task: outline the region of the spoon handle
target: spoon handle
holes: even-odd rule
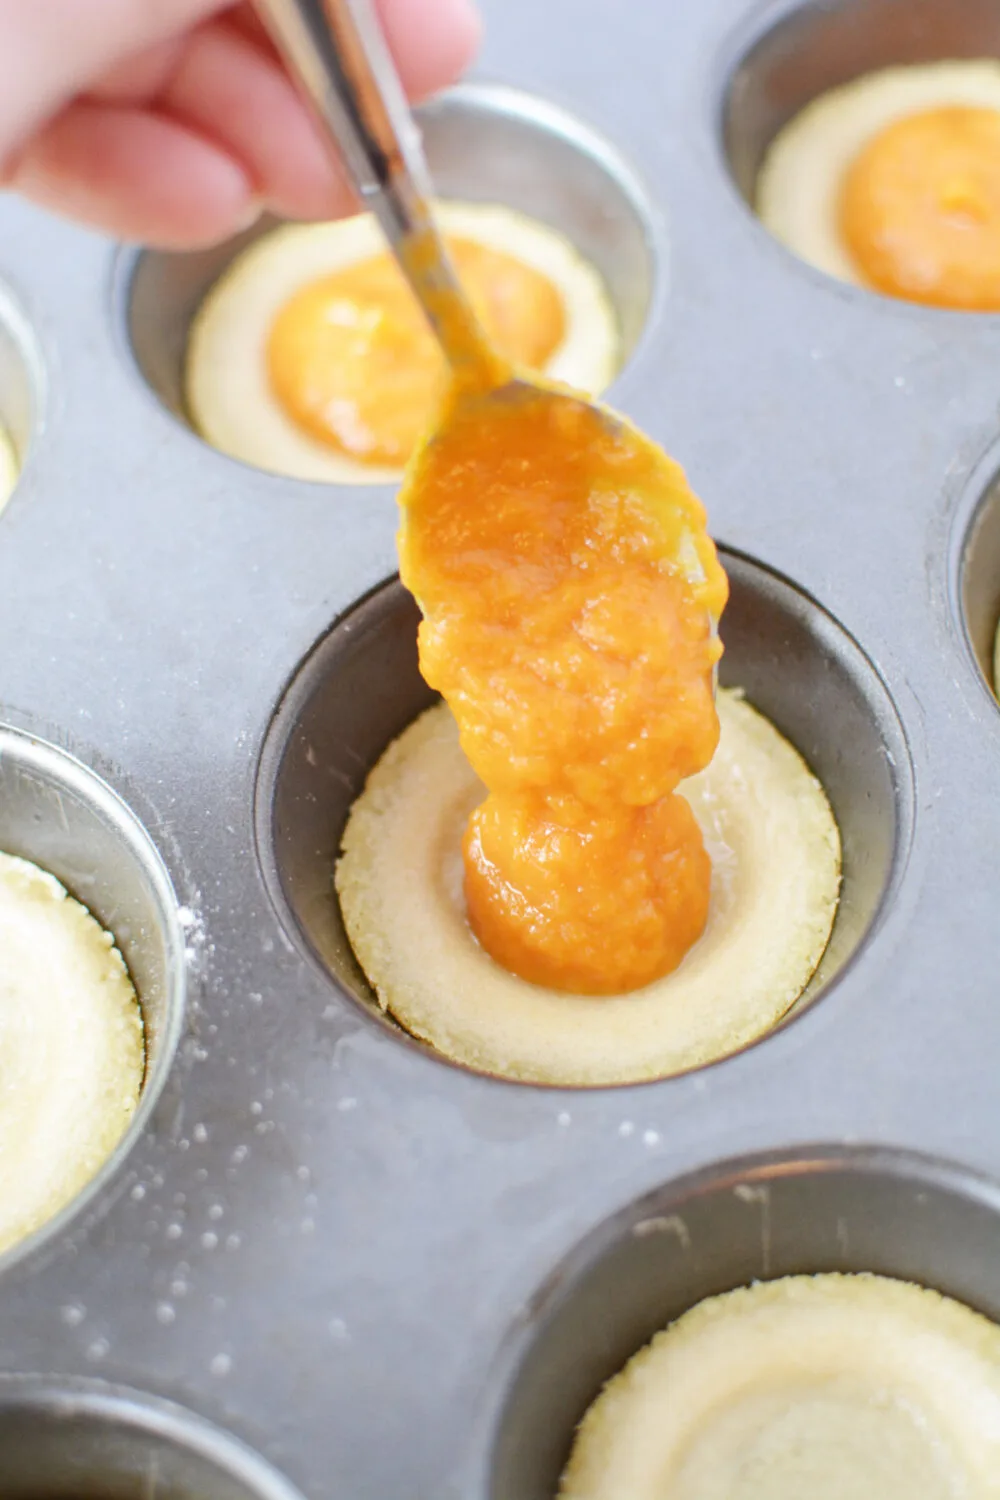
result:
[[[364,206],[375,214],[450,363],[457,372],[476,377],[476,383],[496,384],[503,376],[502,366],[457,281],[453,266],[436,227],[431,209],[432,188],[419,132],[369,0],[256,0],[258,11],[287,65],[345,163]]]

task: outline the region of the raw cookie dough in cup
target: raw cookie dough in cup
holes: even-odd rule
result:
[[[869,1496],[884,1500],[988,1500],[1000,1494],[1000,1327],[934,1290],[876,1275],[828,1273],[761,1282],[702,1301],[653,1339],[606,1386],[583,1418],[558,1494],[563,1500],[782,1500],[825,1500]]]
[[[143,1081],[145,1058],[142,1014],[128,971],[113,938],[53,876],[24,859],[0,853],[0,1148],[0,1251],[5,1250],[49,1220],[89,1182],[120,1141],[136,1108]]]
[[[566,1085],[605,1085],[666,1076],[725,1056],[769,1030],[802,993],[824,952],[836,912],[840,875],[840,842],[836,823],[821,786],[793,747],[736,692],[719,693],[720,744],[708,768],[680,788],[699,821],[712,862],[712,896],[707,929],[677,970],[643,989],[619,996],[578,996],[532,985],[501,968],[481,949],[467,923],[462,892],[461,841],[463,827],[484,791],[462,753],[454,721],[444,704],[428,710],[389,748],[372,773],[348,820],[335,879],[348,936],[382,1003],[406,1028],[454,1060],[476,1069],[526,1081]]]

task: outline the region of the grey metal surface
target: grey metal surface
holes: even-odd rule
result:
[[[657,1317],[755,1263],[749,1254],[719,1259],[737,1205],[753,1214],[758,1177],[722,1178],[713,1233],[695,1234],[675,1180],[741,1153],[868,1141],[942,1156],[1000,1178],[996,908],[1000,892],[1000,716],[977,667],[998,604],[996,519],[965,535],[997,469],[999,319],[921,311],[836,285],[794,261],[755,222],[725,168],[722,99],[731,68],[783,3],[548,0],[544,8],[489,0],[483,73],[540,93],[608,135],[647,187],[659,273],[646,327],[610,396],[684,462],[725,544],[796,585],[785,639],[770,573],[745,568],[744,604],[729,619],[731,656],[837,784],[854,831],[858,937],[894,868],[879,919],[823,993],[790,1024],[742,1055],[681,1078],[629,1089],[577,1092],[518,1087],[459,1071],[387,1029],[315,961],[274,901],[256,848],[255,783],[268,725],[299,665],[336,619],[393,572],[394,504],[390,489],[330,489],[251,471],[207,449],[148,387],[130,353],[112,246],[13,203],[3,205],[0,267],[41,350],[44,378],[0,338],[0,398],[29,453],[24,478],[0,522],[0,720],[62,744],[117,791],[151,836],[175,887],[188,960],[184,1036],[141,1137],[80,1214],[0,1274],[0,1371],[97,1378],[175,1401],[240,1436],[313,1500],[480,1500],[543,1496],[581,1392],[552,1404],[553,1446],[518,1475],[505,1434],[490,1478],[498,1413],[518,1411],[519,1363],[535,1346],[564,1369],[548,1329],[588,1262],[564,1259],[605,1216],[627,1212],[603,1234],[628,1243],[630,1204],[660,1188],[691,1237],[681,1260],[630,1263]],[[933,1232],[905,1206],[914,1169],[889,1153],[786,1197],[781,1266],[878,1261],[1000,1310],[995,1193],[930,1167]],[[982,5],[884,0],[870,7],[826,5],[809,14],[852,12],[858,68],[889,44],[912,45],[908,18],[983,16]],[[525,127],[511,191],[526,183],[546,202]],[[618,1357],[628,1341],[611,1304],[592,1330]],[[615,239],[641,268],[640,246],[627,224]],[[611,243],[600,212],[590,219],[591,248]],[[789,42],[785,78],[812,66]],[[765,616],[773,622],[766,651],[751,636]],[[552,208],[575,202],[569,175]],[[861,783],[874,799],[867,831]]]

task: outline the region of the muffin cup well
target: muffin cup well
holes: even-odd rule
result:
[[[777,574],[736,553],[722,551],[732,593],[720,628],[726,647],[719,674],[723,686],[738,686],[796,747],[824,785],[840,828],[844,863],[840,905],[826,954],[795,1010],[817,997],[860,949],[905,861],[913,812],[909,756],[895,710],[876,672],[847,633],[818,605]],[[397,580],[373,591],[337,622],[298,669],[270,726],[259,768],[256,805],[258,846],[268,886],[286,925],[340,987],[381,1018],[374,995],[351,950],[331,882],[349,809],[385,748],[435,698],[418,673],[416,642],[418,610]]]

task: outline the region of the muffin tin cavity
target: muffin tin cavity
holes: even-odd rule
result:
[[[224,1432],[176,1406],[131,1391],[93,1384],[14,1376],[0,1378],[0,1489],[6,1500],[153,1500],[271,1500],[302,1500],[300,1495],[249,1448]]]
[[[993,470],[960,543],[957,584],[961,618],[966,641],[992,695],[996,696],[995,670],[997,633],[1000,626],[1000,474],[996,473],[997,457],[996,453],[990,456]]]
[[[374,591],[342,618],[303,663],[288,689],[266,738],[257,785],[257,841],[267,881],[282,918],[341,988],[371,1010],[378,1004],[352,953],[333,892],[332,876],[347,815],[369,772],[389,743],[434,699],[419,674],[416,649],[417,609],[408,593],[395,580]],[[719,673],[724,686],[738,685],[799,750],[825,787],[842,833],[844,876],[840,905],[826,955],[796,1010],[816,996],[852,958],[876,920],[908,845],[911,804],[909,762],[900,726],[889,697],[861,651],[831,617],[784,579],[737,553],[722,552],[732,591],[721,629],[727,647]]]
[[[660,1329],[705,1298],[752,1282],[798,1273],[871,1271],[932,1287],[993,1318],[1000,1318],[1000,1192],[957,1167],[900,1152],[821,1148],[796,1154],[775,1154],[723,1163],[650,1194],[595,1230],[558,1269],[532,1306],[528,1327],[509,1356],[516,1365],[500,1401],[486,1490],[489,1500],[553,1500],[578,1422],[605,1382]]]
[[[871,0],[834,0],[830,3],[786,6],[780,19],[762,28],[759,22],[743,46],[726,88],[721,123],[724,148],[735,184],[752,208],[758,172],[768,145],[782,127],[814,98],[859,76],[888,66],[1000,55],[1000,12],[990,0]]]
[[[33,862],[56,877],[116,939],[141,1003],[145,1036],[146,1064],[141,1101],[117,1148],[80,1196],[24,1245],[61,1228],[67,1216],[95,1198],[138,1137],[165,1080],[182,1026],[184,1002],[184,945],[170,879],[148,835],[112,789],[82,764],[58,748],[12,728],[0,726],[0,850]],[[22,1244],[9,1253],[19,1254]]]
[[[647,322],[660,272],[657,219],[631,169],[607,142],[573,117],[543,101],[504,86],[466,85],[453,89],[418,111],[436,191],[441,197],[504,205],[540,221],[562,234],[604,279],[620,328],[620,364],[628,360]],[[275,224],[266,218],[244,234],[209,250],[194,253],[124,252],[118,264],[117,297],[128,344],[148,385],[175,416],[189,423],[184,397],[184,363],[190,323],[206,292],[237,254]]]

